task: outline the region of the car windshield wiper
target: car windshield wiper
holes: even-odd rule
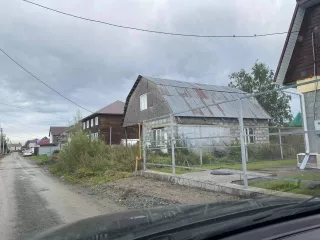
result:
[[[222,215],[188,223],[173,227],[172,228],[150,234],[145,234],[144,236],[140,236],[132,239],[144,239],[156,237],[160,235],[170,235],[177,232],[182,231],[189,230],[195,228],[201,228],[205,229],[198,232],[203,232],[199,238],[200,239],[210,236],[224,234],[227,230],[230,231],[253,225],[281,218],[295,215],[299,213],[304,212],[312,211],[320,209],[320,200],[315,203],[311,201],[317,197],[313,197],[301,202],[291,202],[286,204],[282,204],[269,206],[241,211],[229,214]],[[214,228],[207,228],[213,224],[214,224]]]
[[[270,216],[268,215],[270,211],[274,211],[279,208],[293,205],[297,203],[291,203],[282,204],[267,206],[240,211],[235,212],[231,213],[227,213],[220,215],[210,217],[208,216],[204,219],[201,215],[196,216],[186,223],[177,225],[178,224],[172,224],[172,227],[168,227],[164,229],[158,230],[160,231],[155,231],[160,224],[158,226],[156,225],[150,226],[150,229],[146,228],[147,229],[140,229],[139,233],[143,232],[144,233],[141,237],[141,234],[136,234],[139,235],[135,237],[134,234],[130,236],[133,239],[147,239],[160,236],[158,235],[164,235],[168,234],[168,236],[174,233],[188,229],[198,228],[212,225],[213,223],[216,228],[216,224],[222,224],[224,227],[228,222],[240,219],[240,222],[243,222],[246,218],[250,218],[250,221],[252,221],[258,216],[262,217],[265,216]],[[225,229],[225,227],[222,228]]]

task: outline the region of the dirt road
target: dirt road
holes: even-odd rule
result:
[[[51,227],[98,215],[120,211],[129,208],[149,208],[174,204],[193,204],[224,201],[225,200],[236,200],[239,198],[233,196],[211,192],[193,188],[189,188],[161,181],[139,177],[133,177],[122,179],[112,182],[95,185],[71,185],[52,175],[47,171],[28,160],[20,157],[16,152],[0,160],[0,239],[12,240],[21,239],[25,239],[25,235],[29,236]]]
[[[42,171],[42,169],[24,159],[19,157],[16,152],[0,160],[0,239],[23,239],[25,234],[29,235],[57,225],[72,222],[81,219],[106,213],[116,212],[124,208],[106,199],[100,202],[88,196],[72,190],[70,186],[63,184],[58,180],[49,176]]]

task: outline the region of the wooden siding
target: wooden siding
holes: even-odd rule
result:
[[[304,79],[309,78],[314,76],[314,64],[312,42],[312,33],[315,32],[315,47],[317,67],[317,72],[319,75],[320,69],[320,4],[314,6],[307,9],[303,20],[297,41],[295,45],[286,76],[285,77],[284,83],[292,83]]]
[[[136,88],[133,92],[129,100],[124,121],[124,126],[132,126],[143,122],[143,120],[147,120],[158,117],[166,115],[171,113],[171,111],[167,105],[158,88],[156,84],[142,77]],[[140,96],[147,93],[147,109],[140,112]]]
[[[98,115],[98,125],[90,126],[91,127],[85,129],[86,132],[91,133],[98,133],[100,139],[104,141],[106,144],[110,144],[110,126],[111,128],[111,144],[120,144],[121,140],[126,138],[125,129],[126,128],[122,127],[123,115]],[[138,139],[138,128],[133,126],[134,127],[127,128],[127,138],[130,139]],[[91,117],[90,119],[89,118],[91,124]],[[92,117],[95,118],[96,116]]]

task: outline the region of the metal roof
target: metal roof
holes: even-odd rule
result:
[[[114,102],[99,110],[95,113],[103,114],[107,114],[122,115],[124,112],[124,102],[118,100]]]
[[[246,93],[240,90],[224,86],[220,86],[186,82],[142,76],[144,78],[154,83],[158,86],[159,91],[168,104],[172,112],[175,116],[196,117],[208,117],[231,118],[239,118],[239,105],[238,101],[231,101],[245,95]],[[255,98],[251,98],[242,100],[243,112],[244,118],[261,119],[271,119],[270,115],[265,111]],[[230,102],[210,106],[216,103],[230,100]]]
[[[285,42],[275,74],[274,81],[279,84],[283,84],[285,79],[285,78],[289,65],[299,34],[300,30],[305,14],[306,9],[319,3],[320,3],[320,0],[299,0],[301,1],[297,1],[296,7],[294,11],[287,36]]]
[[[51,126],[49,130],[49,136],[56,136],[61,134],[68,129],[68,127],[62,126]]]
[[[99,114],[112,115],[120,115],[124,114],[124,109],[125,103],[121,101],[118,100],[114,102],[101,109],[86,117],[82,119],[82,121],[86,120],[94,116]]]

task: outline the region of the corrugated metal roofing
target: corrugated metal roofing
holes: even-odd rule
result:
[[[122,115],[124,112],[124,107],[125,103],[121,101],[118,100],[114,102],[99,110],[93,113],[82,119],[82,121],[84,121],[98,114],[115,115]]]
[[[219,104],[211,106],[211,105],[222,101],[238,99],[240,96],[244,96],[246,93],[240,90],[231,88],[224,86],[219,86],[185,82],[173,80],[148,77],[142,76],[158,85],[159,91],[168,104],[173,113],[178,113],[174,116],[203,117],[236,118],[239,116],[239,105],[238,101],[232,101],[227,103]],[[255,98],[251,98],[242,100],[243,112],[244,118],[263,119],[270,119],[269,115],[260,105]]]

